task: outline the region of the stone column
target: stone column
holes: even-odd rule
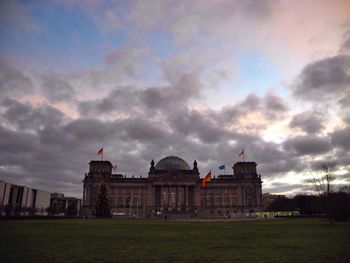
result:
[[[93,191],[92,185],[89,185],[88,188],[89,189],[88,194],[88,205],[91,205],[89,206],[93,205],[93,201],[92,203],[93,199],[93,195],[92,191]]]
[[[178,211],[179,209],[179,202],[180,204],[179,195],[179,187],[177,184],[176,189],[176,207]]]
[[[189,195],[188,186],[185,186],[185,205],[187,209],[189,205]]]
[[[130,206],[131,208],[134,204],[133,203],[133,198],[134,194],[133,193],[134,189],[132,188],[131,187],[130,194],[130,200],[129,204],[130,202]]]
[[[150,184],[146,190],[145,188],[145,191],[144,195],[147,206],[155,206],[155,187],[152,187]]]
[[[163,202],[164,204],[163,199],[163,187],[161,184],[160,189],[160,207],[162,210],[163,206]]]
[[[233,188],[229,187],[229,206],[232,207],[233,206],[232,199],[232,189]]]
[[[212,190],[213,201],[212,199],[213,202],[212,207],[216,207],[216,190],[214,187]]]
[[[258,197],[257,197],[259,201],[259,205],[262,206],[262,197],[261,188],[261,184],[258,184],[257,188],[258,190]]]
[[[196,186],[194,186],[194,192],[193,190],[194,198],[193,196],[194,205],[197,209],[200,208],[201,204],[201,196],[200,187]]]
[[[168,184],[167,189],[167,195],[168,205],[168,209],[171,208],[171,196],[170,187]]]
[[[83,204],[85,204],[86,192],[86,187],[84,184],[83,191]],[[28,192],[28,191],[27,190],[27,192]]]
[[[242,189],[242,204],[245,208],[246,203],[245,196],[245,188],[243,184]]]
[[[205,189],[206,197],[206,202],[205,207],[209,206],[210,197],[208,191],[208,189],[207,188],[203,188]]]

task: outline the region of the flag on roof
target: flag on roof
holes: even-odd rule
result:
[[[224,170],[225,169],[225,165],[224,164],[219,166],[219,170]]]
[[[101,148],[97,153],[97,155],[103,155],[103,148]]]
[[[244,155],[244,148],[239,154],[238,156],[240,156]]]
[[[202,187],[205,188],[206,187],[206,183],[211,181],[211,171],[203,178],[202,183]]]

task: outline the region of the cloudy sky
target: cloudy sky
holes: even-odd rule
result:
[[[241,160],[238,156],[241,149],[245,149],[245,160],[257,162],[263,181],[263,192],[294,194],[313,190],[307,179],[323,161],[335,161],[338,167],[336,185],[350,184],[350,2],[346,0],[310,0],[306,1],[282,0],[195,0],[187,1],[174,0],[106,1],[100,0],[32,1],[2,0],[0,7],[0,180],[81,197],[82,193],[82,181],[90,160],[97,159],[97,151],[104,146],[104,158],[118,164],[119,172],[131,176],[147,175],[151,159],[157,161],[168,155],[178,155],[191,164],[196,158],[202,177],[211,169],[216,176],[219,172],[218,165],[225,164],[229,173],[233,163]]]

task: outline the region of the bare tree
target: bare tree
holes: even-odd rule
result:
[[[322,163],[315,173],[312,173],[312,181],[314,185],[315,189],[319,195],[325,194],[329,195],[331,193],[332,189],[332,183],[335,179],[336,165],[334,162],[324,162],[326,163]]]

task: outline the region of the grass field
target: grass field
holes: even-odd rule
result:
[[[217,223],[156,221],[125,221],[96,219],[88,220],[72,219],[70,220],[40,220],[0,221],[0,262],[7,262],[294,262],[350,262],[350,222],[336,224],[331,226],[320,219],[306,219],[258,221],[249,221]]]

